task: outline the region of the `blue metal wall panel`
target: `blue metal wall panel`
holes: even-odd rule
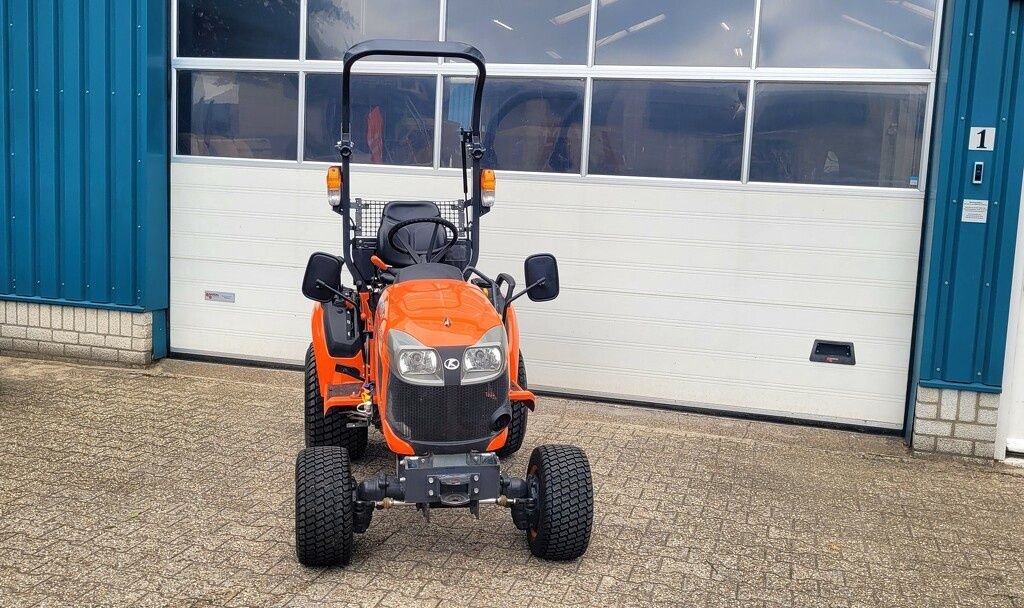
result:
[[[5,92],[0,102],[0,265],[0,297],[135,310],[162,310],[168,308],[168,41],[168,3],[163,0],[0,0],[0,84]]]
[[[1021,2],[968,0],[947,3],[936,118],[936,139],[933,147],[922,265],[926,282],[919,311],[918,372],[921,385],[951,387],[982,391],[997,391],[1001,388],[1012,273],[1024,162],[1024,83],[1021,60],[1024,19]],[[970,126],[997,128],[996,148],[991,152],[967,150]],[[961,221],[963,199],[989,200],[988,223],[965,223]],[[980,186],[972,183],[973,164],[979,161],[985,163],[985,181]]]

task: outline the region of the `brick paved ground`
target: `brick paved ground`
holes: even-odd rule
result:
[[[298,374],[173,362],[145,371],[113,370],[0,358],[0,606],[65,605],[269,605],[516,606],[595,605],[784,606],[1023,606],[1024,481],[1014,469],[910,457],[897,440],[846,433],[545,399],[532,420],[526,448],[508,466],[521,475],[531,447],[542,442],[573,442],[586,448],[596,474],[597,515],[591,551],[577,563],[552,564],[535,561],[504,510],[485,508],[481,522],[462,512],[434,512],[430,526],[409,510],[378,513],[368,533],[357,537],[355,563],[346,570],[319,571],[299,567],[293,553],[293,460],[302,438]],[[373,433],[371,453],[355,474],[364,476],[393,466]]]

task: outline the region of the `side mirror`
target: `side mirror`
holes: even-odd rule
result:
[[[559,294],[559,276],[556,258],[550,254],[535,254],[526,259],[524,266],[525,282],[529,286],[527,294],[531,300],[537,302],[543,302],[555,299]]]
[[[342,258],[321,252],[317,252],[311,255],[308,261],[302,285],[302,292],[305,297],[315,301],[324,302],[329,302],[341,291],[341,284]]]

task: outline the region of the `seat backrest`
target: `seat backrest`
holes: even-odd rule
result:
[[[393,201],[385,204],[377,236],[377,255],[388,264],[399,268],[413,265],[416,261],[409,255],[398,251],[389,243],[388,236],[391,229],[400,222],[412,219],[442,217],[436,204],[430,201]],[[415,251],[427,252],[430,247],[430,242],[436,228],[436,237],[435,248],[439,248],[448,242],[451,236],[448,230],[441,226],[431,223],[420,223],[402,228],[396,236],[396,241]]]

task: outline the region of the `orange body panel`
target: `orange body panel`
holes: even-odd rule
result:
[[[525,401],[532,412],[535,408],[536,398],[534,394],[520,386],[518,374],[519,332],[517,315],[514,307],[509,306],[506,316],[506,329],[508,337],[509,355],[509,373],[511,388],[509,397],[511,401]]]
[[[494,451],[499,449],[504,446],[507,440],[508,436],[508,429],[507,427],[496,435],[488,445],[486,449],[488,451]]]
[[[311,324],[312,328],[312,340],[316,362],[320,391],[324,401],[325,412],[333,407],[354,407],[359,404],[358,400],[352,403],[342,398],[328,399],[329,386],[333,384],[343,384],[362,381],[361,379],[337,370],[339,365],[362,372],[364,368],[363,356],[361,352],[354,357],[348,358],[336,358],[331,356],[327,349],[324,325],[324,304],[316,303],[313,309]]]
[[[362,401],[358,398],[338,396],[328,399],[329,385],[364,381],[337,369],[341,366],[360,371],[375,388],[374,401],[380,415],[382,433],[390,450],[398,455],[414,455],[416,450],[391,429],[386,419],[386,399],[390,362],[386,343],[388,330],[396,329],[412,336],[430,348],[468,346],[480,340],[484,333],[501,324],[501,318],[483,291],[470,283],[451,279],[421,279],[395,284],[383,290],[375,314],[370,310],[368,293],[360,293],[360,313],[365,323],[372,325],[374,339],[370,340],[367,360],[360,354],[351,358],[334,358],[327,350],[324,326],[324,305],[318,303],[314,306],[311,323],[320,390],[325,402],[325,411],[335,407],[355,407]],[[532,411],[536,396],[518,386],[519,329],[515,310],[510,307],[505,322],[509,351],[510,400],[526,402]],[[508,430],[504,429],[493,437],[487,450],[500,449],[507,442]]]
[[[385,290],[378,305],[378,319],[377,336],[383,338],[390,329],[397,329],[413,336],[423,344],[432,347],[468,346],[478,341],[485,332],[501,324],[501,318],[480,289],[466,282],[452,279],[422,279],[396,284]]]
[[[481,290],[467,282],[451,279],[422,279],[395,284],[384,291],[377,307],[377,321],[375,332],[374,358],[381,363],[372,366],[377,376],[378,399],[376,404],[380,412],[382,431],[390,449],[397,454],[414,455],[414,449],[394,433],[386,420],[386,400],[388,376],[383,370],[391,368],[386,344],[388,332],[393,329],[405,332],[429,347],[469,346],[475,343],[489,330],[501,324],[500,317]]]

